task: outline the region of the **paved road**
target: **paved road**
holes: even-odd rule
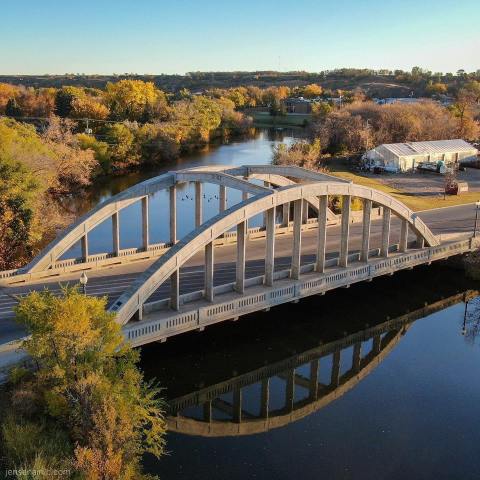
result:
[[[14,296],[23,295],[33,290],[40,290],[46,287],[55,292],[60,292],[59,280],[64,284],[78,282],[79,273],[66,275],[60,279],[50,280],[39,285],[30,285],[22,287],[6,288],[0,291],[0,344],[23,335],[23,330],[13,320],[13,308],[17,302]],[[107,297],[109,303],[113,302],[152,261],[151,260],[89,273],[88,294]],[[445,241],[450,234],[472,233],[475,219],[475,206],[470,204],[455,207],[418,212],[420,216],[436,235],[441,235]],[[219,285],[234,282],[236,246],[230,245],[215,249],[215,263],[214,284]],[[199,253],[192,258],[180,272],[180,289],[182,294],[203,289],[203,254]],[[246,277],[249,278],[263,274],[265,245],[264,240],[254,240],[247,243]],[[289,269],[292,243],[292,235],[283,235],[276,238],[275,251],[275,270]],[[302,233],[302,264],[312,263],[315,257],[316,239],[316,228]],[[338,256],[338,250],[340,242],[340,227],[336,226],[327,228],[327,258]],[[358,251],[360,247],[362,227],[361,223],[351,224],[350,253]],[[372,221],[371,248],[379,248],[381,239],[381,218]],[[400,223],[396,218],[392,218],[391,243],[398,243]],[[153,301],[168,297],[168,282],[157,290],[149,301]]]

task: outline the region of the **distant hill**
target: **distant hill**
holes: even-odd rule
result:
[[[96,88],[104,88],[107,82],[115,82],[122,79],[136,79],[154,82],[158,88],[168,92],[176,92],[184,88],[188,89],[193,92],[200,92],[212,88],[224,88],[253,85],[263,88],[283,85],[291,87],[301,86],[311,83],[318,83],[325,89],[334,89],[352,90],[356,88],[361,88],[368,94],[375,97],[394,97],[405,96],[413,92],[413,96],[422,96],[425,92],[425,88],[429,82],[442,82],[455,89],[466,79],[475,78],[477,74],[464,74],[467,76],[455,76],[451,74],[433,74],[420,69],[416,72],[390,71],[378,71],[359,69],[340,69],[318,73],[300,72],[280,72],[270,71],[248,72],[192,72],[185,75],[136,75],[132,74],[114,75],[48,75],[12,76],[6,75],[0,76],[0,82],[8,83],[30,87],[60,87],[66,85],[80,86]]]

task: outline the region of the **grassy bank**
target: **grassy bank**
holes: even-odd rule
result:
[[[311,114],[290,114],[275,116],[270,115],[268,112],[254,112],[249,114],[253,119],[255,126],[303,126],[311,121]]]

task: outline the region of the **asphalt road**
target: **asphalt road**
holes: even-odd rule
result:
[[[47,288],[58,294],[61,290],[60,284],[77,283],[79,274],[69,275],[36,285],[1,289],[0,294],[0,344],[19,337],[24,333],[22,328],[15,323],[13,309],[17,302],[15,296],[24,295],[30,291]],[[107,296],[109,304],[115,301],[140,273],[151,264],[151,260],[89,273],[88,294],[98,296]],[[470,204],[459,206],[418,212],[420,216],[436,235],[441,235],[441,240],[447,240],[449,235],[473,232],[475,217],[475,206]],[[235,267],[236,245],[215,248],[215,261],[214,284],[219,285],[233,282],[235,278]],[[190,259],[180,273],[180,290],[182,294],[203,289],[203,253],[201,252]],[[249,278],[263,274],[264,264],[265,241],[261,239],[247,242],[246,278]],[[281,235],[276,238],[275,247],[275,270],[289,269],[292,246],[292,235]],[[317,231],[313,229],[302,233],[302,264],[312,263],[315,259],[316,239]],[[327,258],[338,256],[340,240],[340,226],[327,228]],[[350,225],[350,254],[360,249],[362,226],[361,222]],[[370,248],[380,248],[381,234],[381,218],[372,220]],[[392,216],[390,244],[398,243],[400,227],[399,220]],[[149,301],[167,298],[169,291],[169,282],[163,285],[151,296]]]

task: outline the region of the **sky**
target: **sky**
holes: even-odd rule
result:
[[[192,71],[277,70],[284,71],[303,70],[314,72],[342,67],[403,69],[409,71],[414,65],[436,72],[455,72],[461,68],[471,72],[480,69],[480,31],[478,24],[480,0],[294,0],[221,0],[78,0],[0,0],[0,74],[62,74],[66,73],[107,74],[119,73],[158,74],[186,73]]]

